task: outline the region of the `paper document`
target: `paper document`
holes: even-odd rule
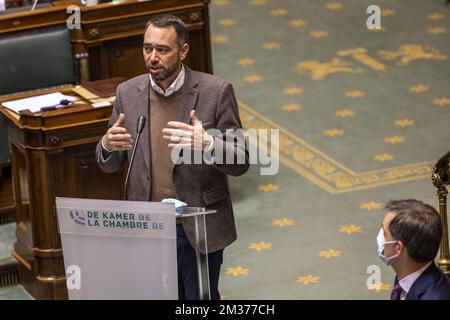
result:
[[[71,96],[65,95],[61,93],[57,92],[57,93],[46,94],[17,100],[13,100],[5,102],[1,102],[3,106],[17,113],[22,110],[26,110],[28,109],[32,112],[36,112],[40,111],[44,107],[60,107],[64,106],[60,101],[67,100],[72,102],[76,100],[76,98]]]
[[[6,10],[6,0],[0,0],[0,11]]]

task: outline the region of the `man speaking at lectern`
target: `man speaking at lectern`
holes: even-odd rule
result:
[[[116,94],[116,100],[108,131],[97,144],[96,155],[100,168],[106,172],[122,171],[125,160],[130,159],[136,132],[138,118],[143,115],[148,119],[136,149],[135,159],[130,172],[129,200],[144,201],[160,201],[166,198],[175,198],[195,207],[205,207],[218,211],[206,217],[211,298],[220,299],[218,287],[220,269],[223,259],[223,249],[237,238],[230,195],[226,175],[238,176],[243,174],[249,169],[249,157],[243,138],[237,104],[231,84],[215,76],[194,71],[181,63],[189,51],[188,31],[184,23],[175,16],[163,15],[154,18],[147,23],[144,33],[143,55],[150,74],[145,74],[131,79],[119,85]],[[192,217],[177,220],[178,283],[180,299],[199,299],[196,257],[192,244],[196,240]],[[201,142],[195,144],[201,153],[210,157],[201,157],[200,163],[174,163],[171,156],[174,149],[183,152],[196,152],[193,147],[194,141]],[[209,129],[217,129],[218,134],[208,134]],[[220,153],[224,157],[216,157]]]

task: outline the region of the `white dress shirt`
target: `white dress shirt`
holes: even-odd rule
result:
[[[168,97],[177,91],[183,86],[185,79],[185,68],[183,64],[182,63],[182,68],[178,76],[177,77],[167,89],[165,92],[161,87],[157,85],[153,78],[151,74],[149,74],[152,88],[161,95],[165,97]]]

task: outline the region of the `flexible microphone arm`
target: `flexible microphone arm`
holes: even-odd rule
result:
[[[39,0],[34,0],[33,3],[33,5],[30,11],[34,11]]]
[[[146,117],[142,116],[139,116],[138,120],[137,129],[137,134],[135,142],[133,147],[132,154],[129,165],[126,177],[124,191],[124,200],[128,200],[128,182],[131,169],[133,163],[137,145],[141,134],[145,126],[146,121]]]

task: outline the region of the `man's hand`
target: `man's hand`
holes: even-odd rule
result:
[[[192,110],[190,113],[191,120],[194,125],[192,126],[182,122],[172,121],[168,122],[167,124],[169,128],[165,128],[162,130],[163,134],[163,138],[171,142],[167,145],[171,148],[182,148],[198,150],[205,150],[212,144],[213,140],[212,136],[208,135],[204,129],[201,122],[195,114],[195,110]]]
[[[107,152],[120,151],[130,150],[133,146],[133,140],[131,135],[127,131],[123,126],[122,128],[125,118],[125,114],[121,113],[116,121],[112,127],[108,129],[107,133],[103,136],[103,145],[106,149]]]

